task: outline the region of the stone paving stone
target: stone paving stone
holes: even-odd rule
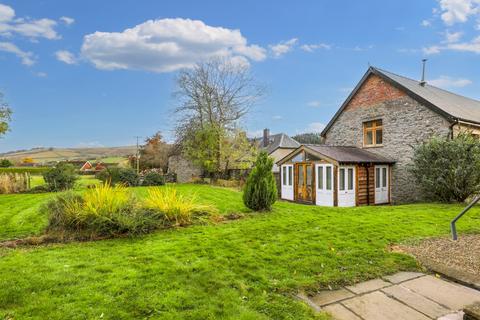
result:
[[[480,301],[480,292],[476,290],[449,282],[430,276],[425,276],[402,283],[403,286],[420,294],[432,300],[453,310],[459,310],[468,305]]]
[[[456,313],[452,313],[441,317],[436,320],[464,320],[464,313],[462,312],[458,312]]]
[[[395,274],[387,276],[384,276],[383,279],[395,284],[423,276],[426,274],[414,272],[400,272]]]
[[[321,307],[322,306],[336,302],[342,300],[353,297],[355,295],[354,294],[347,290],[342,288],[342,289],[330,291],[323,291],[316,295],[310,298],[310,300],[314,302],[317,305]]]
[[[334,304],[324,307],[323,310],[326,311],[332,315],[335,320],[362,320],[362,319],[355,315],[355,314],[339,303],[335,304]]]
[[[381,290],[388,296],[392,297],[421,312],[429,316],[429,317],[436,318],[447,314],[451,311],[440,305],[401,285],[394,285],[396,286],[388,287]]]
[[[429,318],[415,310],[395,300],[388,297],[383,293],[378,291],[373,292],[347,300],[341,303],[346,307],[363,318],[370,320],[430,320]]]
[[[391,285],[391,284],[380,279],[375,279],[368,281],[359,283],[353,286],[347,286],[346,288],[351,291],[357,294],[361,294],[377,290],[385,287]]]

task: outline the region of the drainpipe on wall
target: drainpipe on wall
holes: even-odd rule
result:
[[[366,168],[367,180],[366,178],[367,182],[367,205],[370,205],[370,190],[369,173],[369,167],[371,166],[367,165],[364,167]]]
[[[454,123],[453,123],[449,126],[450,134],[450,138],[453,139],[454,137],[453,127],[456,125],[458,125],[459,121],[458,119],[455,119]]]

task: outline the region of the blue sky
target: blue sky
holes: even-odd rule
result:
[[[62,1],[58,0],[22,1],[0,0],[0,90],[14,111],[12,130],[0,142],[0,152],[39,146],[113,146],[134,144],[134,136],[149,136],[159,129],[171,140],[174,122],[171,111],[175,104],[172,94],[176,72],[181,68],[191,66],[195,61],[221,55],[249,64],[254,77],[268,88],[267,94],[254,108],[242,125],[253,135],[268,126],[272,132],[296,133],[319,130],[326,124],[370,64],[410,77],[420,78],[421,58],[428,58],[427,81],[444,88],[476,99],[480,99],[480,0],[324,1],[101,1]]]

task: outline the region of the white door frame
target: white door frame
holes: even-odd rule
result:
[[[288,164],[284,165],[281,165],[280,170],[280,174],[281,194],[281,198],[284,199],[293,201],[294,199],[294,190],[293,183],[294,177],[293,168],[293,164]]]
[[[383,204],[389,202],[389,186],[390,188],[389,165],[376,165],[375,168],[375,204]]]
[[[316,183],[315,187],[316,189],[316,205],[323,206],[334,206],[334,182],[333,184],[334,174],[333,165],[329,164],[321,163],[323,164],[315,164],[315,170],[316,178],[315,176]]]
[[[337,176],[338,185],[337,189],[338,201],[338,207],[349,207],[356,206],[356,180],[355,182],[356,176],[356,170],[355,166],[339,166]],[[341,181],[343,176],[343,182]]]

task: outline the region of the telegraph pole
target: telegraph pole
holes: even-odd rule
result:
[[[139,149],[139,139],[142,137],[140,136],[135,136],[136,140],[136,171],[138,175],[139,173],[139,160],[140,156]]]

